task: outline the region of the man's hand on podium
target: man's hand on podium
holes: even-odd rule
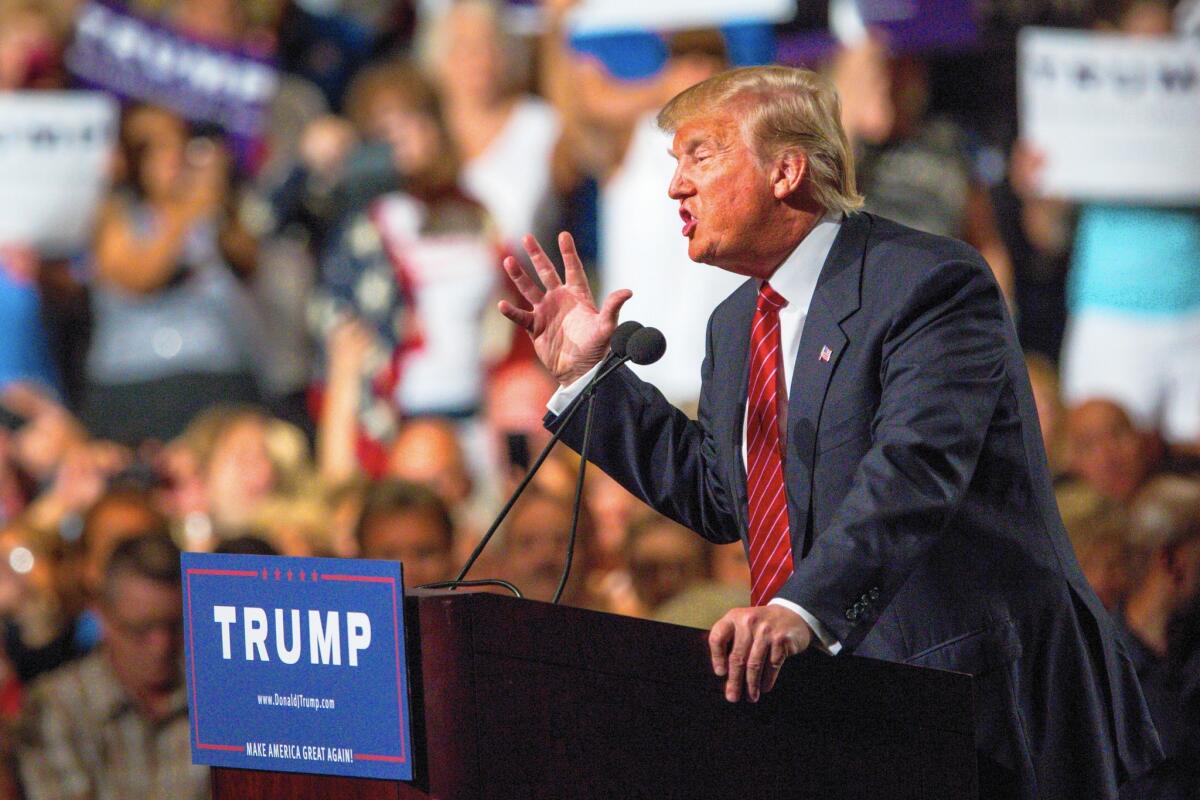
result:
[[[813,631],[800,615],[780,604],[731,609],[710,630],[709,641],[714,673],[720,677],[726,677],[725,693],[727,701],[738,702],[744,686],[748,700],[757,702],[761,693],[770,691],[786,658],[801,653],[809,647],[813,639]]]

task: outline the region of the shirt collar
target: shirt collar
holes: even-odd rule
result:
[[[831,212],[826,214],[802,240],[772,275],[769,280],[771,287],[788,301],[787,309],[807,313],[820,273],[829,254],[842,224],[843,216],[840,212]]]

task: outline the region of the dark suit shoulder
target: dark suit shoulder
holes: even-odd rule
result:
[[[901,272],[909,278],[918,280],[950,263],[969,264],[990,274],[990,270],[980,253],[970,245],[958,239],[920,231],[883,217],[870,215],[872,223],[866,250],[866,260],[869,266],[873,262],[887,265],[890,269]]]
[[[873,217],[863,254],[862,279],[863,304],[873,316],[913,304],[922,305],[968,286],[993,294],[997,309],[1003,304],[1002,293],[989,266],[977,250],[964,242],[951,238],[919,231],[881,217]]]

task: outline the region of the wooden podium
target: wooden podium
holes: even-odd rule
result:
[[[775,689],[757,704],[725,702],[722,681],[712,675],[705,631],[494,595],[460,592],[415,595],[405,600],[416,780],[411,783],[221,768],[213,769],[214,800],[307,800],[316,798],[481,800],[763,798],[960,800],[977,794],[970,676],[847,656],[833,658],[813,651],[787,661]]]

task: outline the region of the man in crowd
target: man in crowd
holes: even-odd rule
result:
[[[1121,797],[1171,800],[1194,797],[1200,785],[1200,707],[1195,692],[1199,676],[1188,673],[1169,633],[1178,615],[1189,609],[1200,594],[1200,479],[1165,474],[1152,480],[1137,494],[1131,509],[1128,539],[1133,553],[1131,564],[1132,589],[1120,614],[1126,645],[1135,666],[1167,759],[1149,774],[1123,788]]]
[[[109,559],[98,604],[105,634],[102,646],[91,655],[53,671],[32,686],[17,752],[20,777],[29,800],[172,798],[208,797],[208,770],[191,764],[186,695],[182,669],[182,600],[179,550],[166,535],[148,534],[120,542]]]
[[[1127,502],[1155,469],[1159,460],[1153,441],[1135,428],[1127,412],[1112,400],[1097,398],[1082,402],[1069,410],[1066,422],[1066,449],[1070,472],[1103,495],[1121,503]]]
[[[1022,355],[995,279],[979,254],[961,242],[921,233],[863,212],[836,95],[827,81],[808,71],[766,66],[723,73],[681,93],[664,108],[658,123],[672,133],[677,168],[667,193],[678,202],[690,258],[749,277],[710,317],[698,420],[692,421],[624,367],[599,387],[591,453],[599,466],[656,509],[716,542],[745,541],[752,575],[752,607],[732,610],[713,627],[709,640],[714,671],[725,678],[727,700],[756,699],[772,686],[785,659],[812,647],[973,673],[981,797],[1116,797],[1118,783],[1162,758],[1156,734],[1111,620],[1079,570],[1054,505],[1046,459]],[[525,243],[543,286],[537,286],[511,258],[505,268],[532,307],[501,303],[502,312],[531,335],[538,355],[563,388],[551,402],[551,428],[602,359],[629,291],[615,291],[597,309],[570,235],[560,235],[565,278],[531,237]],[[563,436],[575,448],[584,437],[581,414]]]
[[[455,529],[451,515],[445,503],[433,490],[421,485],[395,480],[385,480],[371,486],[365,496],[357,527],[357,536],[360,554],[364,558],[402,561],[404,585],[409,588],[450,579],[453,575],[453,560]]]

